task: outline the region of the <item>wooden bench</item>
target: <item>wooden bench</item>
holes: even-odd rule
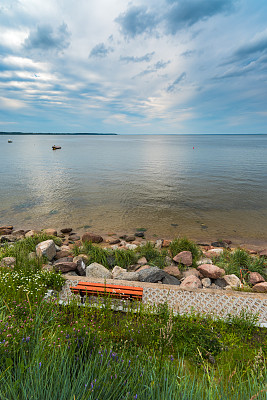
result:
[[[125,286],[109,284],[93,283],[86,282],[80,281],[77,286],[71,287],[70,286],[70,290],[75,294],[80,294],[81,298],[81,303],[84,304],[85,298],[88,296],[104,296],[116,298],[121,299],[128,299],[131,301],[136,300],[141,301],[143,293],[143,288],[139,287]]]

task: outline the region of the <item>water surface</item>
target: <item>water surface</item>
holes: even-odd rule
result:
[[[267,240],[267,135],[129,135],[107,136],[64,136],[32,135],[10,136],[14,143],[7,144],[8,136],[0,136],[0,225],[12,224],[18,228],[36,228],[51,227],[60,228],[69,224],[75,229],[91,230],[103,233],[112,232],[133,232],[138,228],[146,228],[149,236],[173,237],[179,235],[186,235],[192,238],[205,238],[215,239],[225,237],[261,240]],[[52,144],[63,146],[61,150],[51,151]]]

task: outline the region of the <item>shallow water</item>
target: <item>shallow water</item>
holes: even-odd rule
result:
[[[35,228],[52,227],[59,228],[70,224],[74,229],[91,230],[98,232],[133,232],[138,228],[146,228],[149,236],[173,237],[179,235],[186,235],[192,238],[204,238],[217,239],[226,237],[267,241],[267,135],[129,135],[107,136],[56,136],[40,135],[0,136],[0,225],[12,224],[17,228]],[[63,146],[61,150],[51,151],[52,144]],[[13,139],[13,143],[7,143],[8,138]]]

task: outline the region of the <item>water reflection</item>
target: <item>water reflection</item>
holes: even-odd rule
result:
[[[174,136],[118,136],[114,137],[62,136],[23,136],[14,138],[12,147],[7,147],[4,138],[0,136],[1,153],[0,166],[0,224],[11,223],[17,226],[28,227],[34,223],[34,227],[52,226],[59,227],[66,223],[75,226],[89,225],[98,230],[133,230],[144,225],[150,233],[169,235],[181,233],[191,235],[198,234],[215,235],[223,233],[230,235],[236,234],[267,238],[267,229],[264,219],[267,215],[267,168],[265,160],[267,137],[242,137]],[[52,152],[51,147],[54,143],[62,145],[62,150]],[[257,146],[260,139],[261,146]]]

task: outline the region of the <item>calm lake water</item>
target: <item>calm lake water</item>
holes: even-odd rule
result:
[[[267,135],[129,135],[107,136],[62,136],[37,135],[5,136],[0,135],[0,225],[12,224],[17,228],[35,228],[71,226],[77,230],[89,230],[101,233],[113,232],[122,233],[133,233],[138,228],[146,228],[148,236],[171,237],[183,235],[196,239],[204,238],[209,239],[228,238],[262,240],[267,240]],[[61,150],[51,151],[52,144],[63,146]],[[8,144],[8,138],[12,139],[14,143]]]

